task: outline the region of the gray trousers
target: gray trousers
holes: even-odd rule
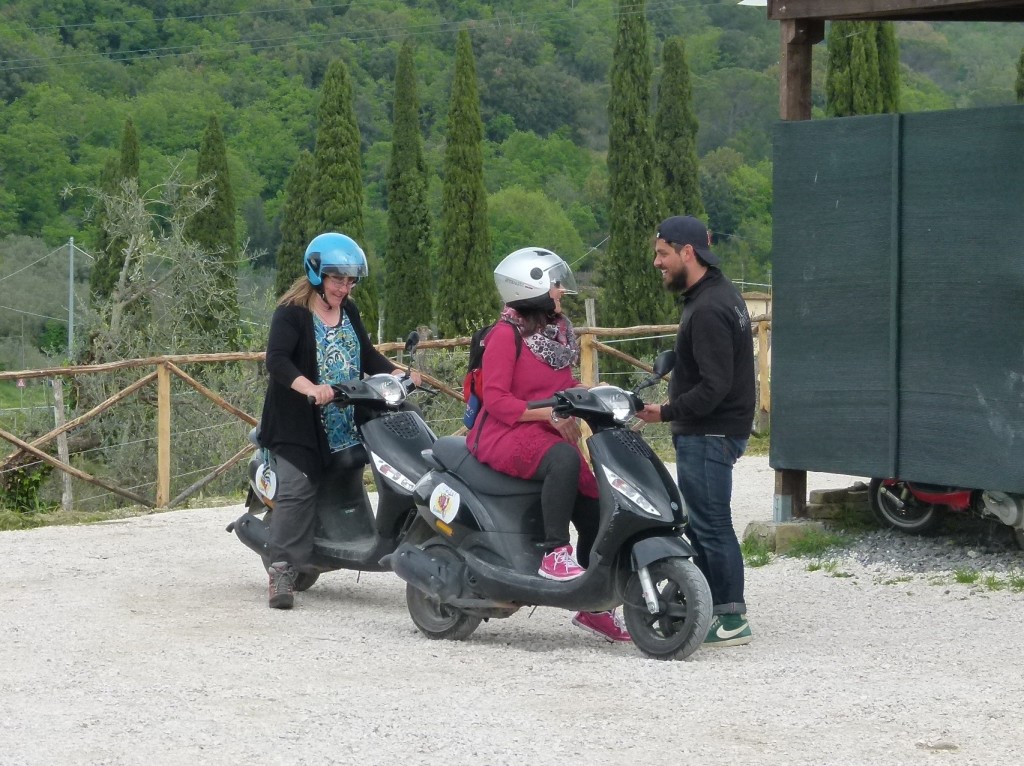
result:
[[[300,571],[316,571],[312,565],[314,536],[319,512],[331,509],[339,499],[352,493],[353,487],[361,485],[363,468],[354,469],[341,467],[340,453],[333,453],[331,465],[325,469],[319,481],[314,482],[292,464],[279,457],[275,457],[278,485],[269,529],[269,556],[271,562],[286,562]]]

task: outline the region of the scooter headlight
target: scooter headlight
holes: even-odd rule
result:
[[[606,466],[602,466],[603,471],[612,488],[642,510],[654,516],[661,517],[661,513],[637,488],[622,478],[612,470]]]
[[[611,414],[614,420],[619,423],[626,423],[636,412],[631,398],[623,389],[613,386],[600,386],[591,389],[591,392]]]
[[[406,393],[401,381],[389,374],[379,374],[366,379],[366,384],[376,392],[386,404],[393,406],[402,402],[405,398]]]

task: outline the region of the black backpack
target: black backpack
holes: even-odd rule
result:
[[[467,429],[473,426],[483,402],[483,368],[484,339],[498,322],[495,322],[477,330],[472,334],[469,349],[469,359],[467,372],[463,384],[463,397],[467,407],[462,421]],[[522,345],[522,336],[517,326],[513,325],[516,346],[516,360],[520,356]]]

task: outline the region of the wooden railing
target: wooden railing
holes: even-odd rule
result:
[[[171,493],[172,413],[172,378],[178,379],[220,408],[248,424],[256,425],[257,418],[239,408],[183,370],[183,366],[263,361],[265,354],[261,352],[228,353],[161,356],[99,364],[7,372],[0,372],[0,380],[47,378],[55,382],[57,422],[52,430],[34,438],[22,438],[0,427],[0,438],[17,448],[0,461],[0,477],[29,455],[63,472],[65,477],[65,507],[69,510],[72,503],[69,488],[70,477],[95,485],[137,504],[150,508],[169,508],[177,506],[231,468],[252,451],[252,445],[246,444],[223,463],[172,497]],[[108,479],[100,478],[72,465],[66,447],[66,435],[155,381],[157,392],[157,456],[155,495],[151,500]],[[646,325],[626,328],[576,327],[581,346],[580,379],[587,385],[598,384],[598,353],[620,360],[649,373],[651,366],[603,342],[597,338],[633,339],[675,334],[677,325]],[[149,371],[127,386],[70,420],[64,421],[61,381],[66,378],[134,369]],[[766,419],[770,409],[769,368],[770,318],[757,317],[752,320],[758,347],[759,419]],[[424,380],[446,396],[461,401],[462,395],[459,389],[419,368]],[[467,347],[471,339],[463,338],[422,341],[418,351]],[[378,344],[378,349],[387,355],[402,351],[403,343]],[[58,444],[56,457],[44,449],[56,440]],[[395,365],[406,366],[399,358]]]

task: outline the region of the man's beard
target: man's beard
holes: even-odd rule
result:
[[[673,292],[683,292],[687,287],[688,270],[687,266],[683,264],[680,271],[671,277],[665,288]]]

